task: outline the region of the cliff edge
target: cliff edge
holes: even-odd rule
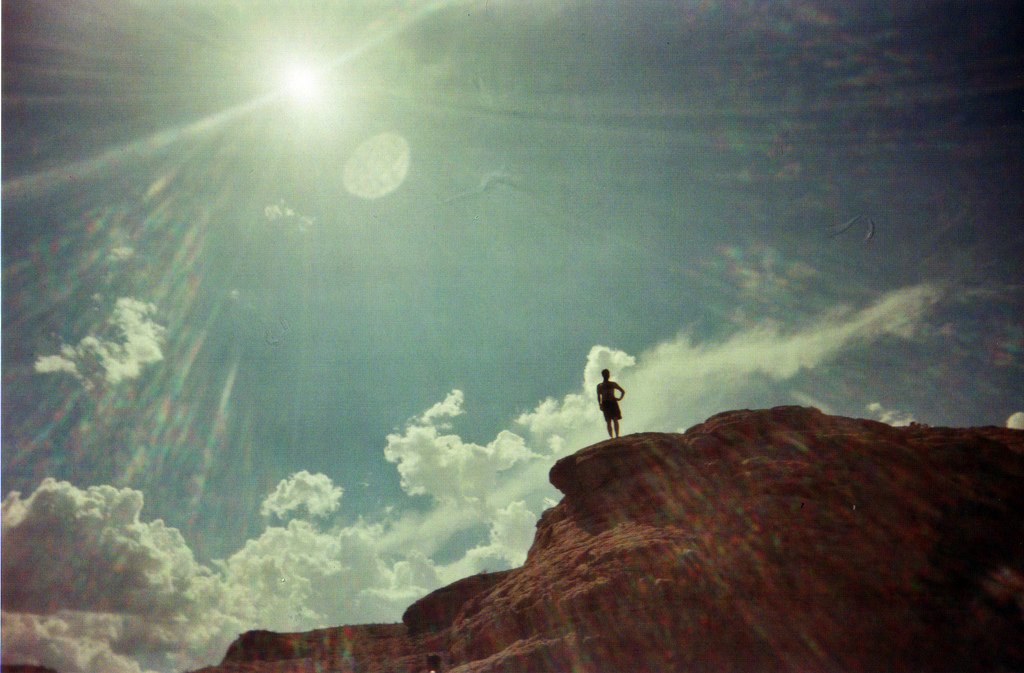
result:
[[[423,597],[406,611],[402,625],[341,627],[303,634],[244,633],[222,664],[202,671],[426,671],[428,664],[458,673],[568,671],[988,671],[1024,669],[1024,431],[995,428],[893,427],[873,421],[830,416],[802,406],[720,413],[682,434],[642,433],[602,442],[557,461],[549,479],[566,497],[542,515],[526,562],[521,568],[467,578]],[[340,661],[338,643],[345,640],[346,661]]]

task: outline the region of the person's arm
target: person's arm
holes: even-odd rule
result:
[[[625,394],[625,390],[622,387],[617,384],[616,383],[616,388],[621,392],[621,396],[618,399],[620,400],[624,398],[626,393]]]

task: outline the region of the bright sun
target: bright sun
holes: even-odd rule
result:
[[[284,87],[291,97],[300,101],[311,101],[317,97],[320,89],[317,73],[312,68],[302,65],[295,65],[286,70],[284,74]]]

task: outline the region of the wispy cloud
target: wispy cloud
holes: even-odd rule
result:
[[[816,367],[848,349],[873,342],[883,335],[912,338],[916,325],[940,297],[939,290],[929,285],[920,285],[889,293],[868,307],[859,310],[843,306],[803,326],[784,326],[769,321],[738,333],[723,342],[694,344],[685,332],[633,359],[624,353],[596,345],[588,355],[582,390],[558,400],[550,399],[519,418],[519,424],[528,430],[528,446],[547,446],[556,454],[570,449],[574,450],[600,439],[604,431],[593,392],[602,368],[609,368],[628,393],[622,404],[624,431],[675,431],[684,429],[717,412],[750,404],[755,384],[761,377],[783,382]]]

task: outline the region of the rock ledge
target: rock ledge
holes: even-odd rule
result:
[[[545,671],[744,671],[748,670],[967,671],[1024,670],[1024,431],[995,428],[896,428],[872,421],[829,416],[805,407],[720,413],[682,434],[642,433],[600,443],[557,461],[549,479],[566,497],[542,515],[524,567],[466,578],[426,596],[408,609],[401,625],[340,627],[303,634],[248,633],[232,646],[223,664],[203,671],[306,671],[336,661],[342,639],[352,656],[348,671],[424,671],[427,654],[439,654],[447,670],[462,673]]]

